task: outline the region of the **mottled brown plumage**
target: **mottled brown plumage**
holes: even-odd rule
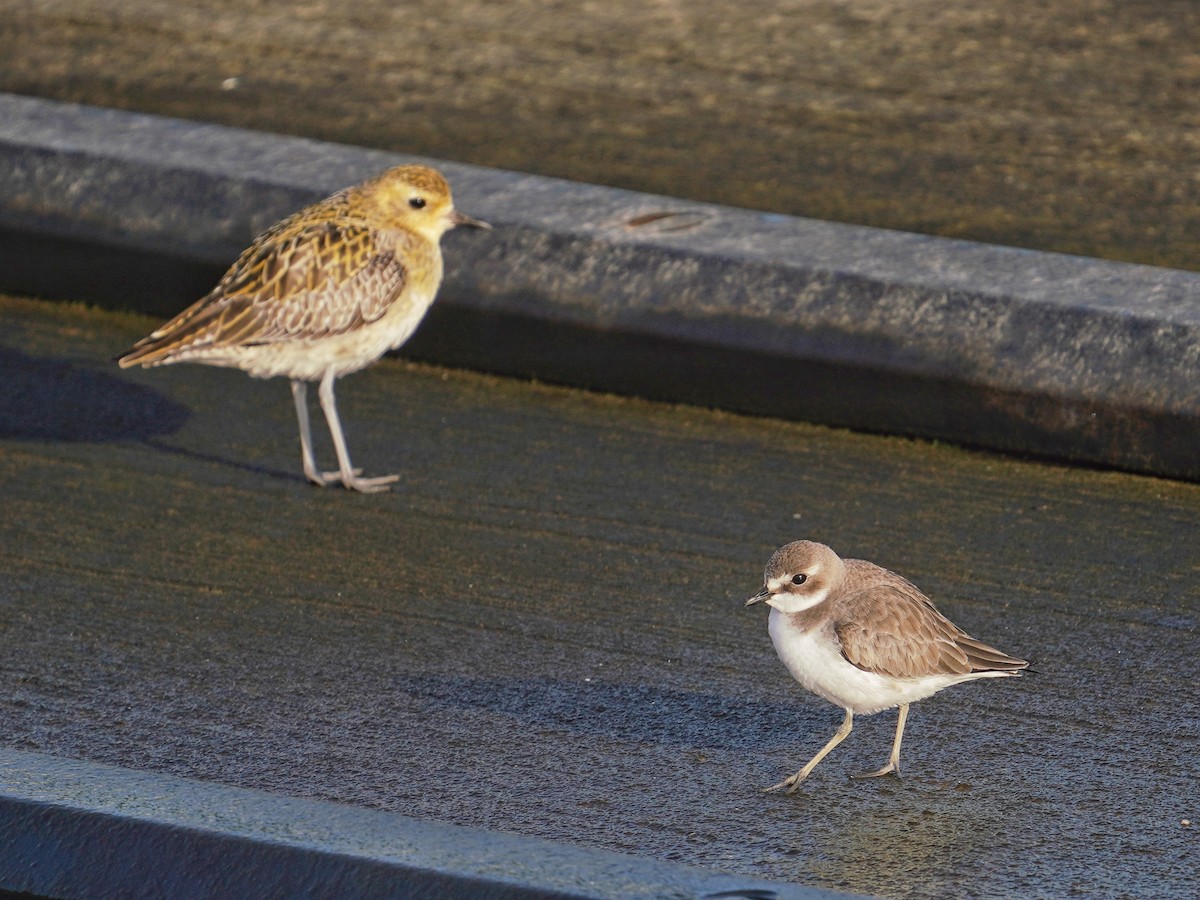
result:
[[[118,361],[122,367],[191,362],[240,368],[256,377],[286,376],[290,379],[299,422],[305,476],[318,485],[337,483],[361,491],[382,491],[399,476],[364,479],[351,466],[336,408],[332,384],[336,378],[366,366],[409,338],[435,297],[444,271],[439,242],[443,232],[457,225],[489,227],[454,210],[448,184],[438,172],[423,166],[401,166],[337,193],[286,218],[256,238],[211,292],[138,343]],[[320,381],[320,398],[340,464],[337,472],[319,472],[313,455],[306,400],[307,381]]]
[[[974,639],[949,621],[915,585],[893,572],[863,560],[843,560],[827,546],[809,541],[796,541],[778,550],[767,563],[763,589],[747,601],[747,605],[764,601],[773,607],[768,628],[781,660],[805,688],[846,709],[846,719],[832,740],[797,774],[770,789],[793,789],[810,774],[818,762],[850,733],[854,713],[867,714],[895,706],[901,708],[890,763],[870,776],[897,773],[900,747],[909,704],[953,684],[978,678],[1016,676],[1029,664]]]

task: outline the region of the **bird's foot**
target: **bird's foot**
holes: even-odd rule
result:
[[[871,772],[852,775],[850,777],[856,780],[885,776],[889,774],[900,781],[900,775],[898,766],[895,762],[890,762],[878,770]]]
[[[342,476],[340,471],[332,471],[322,472],[313,467],[305,466],[304,471],[305,476],[309,482],[317,486],[323,487],[342,483]],[[360,475],[362,470],[357,467],[351,471],[354,476]]]
[[[772,793],[783,791],[789,794],[794,793],[798,787],[807,777],[809,772],[802,770],[777,784],[762,789],[762,793]]]
[[[309,481],[319,486],[341,485],[348,489],[364,493],[377,493],[389,490],[389,485],[399,480],[400,475],[391,475],[366,478],[361,477],[362,468],[353,468],[347,476],[340,471],[331,471],[323,472],[306,470],[305,474]]]
[[[358,477],[361,470],[355,469],[348,476],[332,473],[337,475],[337,480],[347,489],[365,493],[378,493],[390,490],[390,485],[398,481],[400,477],[399,475],[390,475],[366,478]]]

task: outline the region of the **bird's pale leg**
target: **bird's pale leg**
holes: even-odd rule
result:
[[[335,374],[333,370],[328,370],[320,382],[319,392],[320,404],[325,415],[337,456],[339,467],[339,473],[325,473],[330,480],[340,480],[344,487],[366,493],[380,492],[388,490],[388,485],[398,480],[399,475],[392,475],[369,478],[359,478],[359,471],[352,467],[337,410],[334,389]]]
[[[311,429],[307,404],[307,383],[299,380],[291,380],[291,387],[298,419],[302,454],[302,462],[305,475],[312,483],[322,486],[328,485],[329,480],[316,466],[312,443]]]
[[[899,759],[902,739],[909,708],[909,703],[900,704],[896,730],[892,750],[887,764],[879,770],[852,776],[857,779],[876,777],[892,774],[899,779]]]
[[[846,714],[842,725],[830,740],[800,771],[779,783],[764,789],[764,792],[774,792],[785,789],[788,794],[795,791],[800,783],[808,777],[819,762],[849,735],[852,729],[853,721],[853,713],[851,709],[846,709]]]

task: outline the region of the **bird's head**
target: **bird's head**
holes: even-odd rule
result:
[[[767,562],[762,589],[746,601],[746,606],[764,602],[784,613],[796,613],[812,607],[823,601],[845,576],[845,563],[829,546],[811,541],[802,540],[787,544],[775,552]]]
[[[360,187],[363,201],[390,227],[399,227],[422,235],[435,242],[450,228],[461,226],[490,229],[490,225],[455,210],[448,182],[440,173],[429,167],[417,165],[405,165],[390,169]]]

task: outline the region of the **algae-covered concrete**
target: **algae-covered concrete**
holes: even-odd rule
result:
[[[395,492],[369,497],[311,487],[302,480],[287,385],[196,366],[122,373],[110,359],[155,324],[148,319],[8,298],[0,307],[0,675],[0,745],[492,829],[760,877],[889,896],[1192,895],[1200,888],[1194,757],[1199,693],[1188,672],[1200,609],[1200,487],[1175,482],[1026,462],[941,446],[588,393],[388,360],[340,383],[341,410],[356,460],[368,473],[403,472]],[[904,781],[847,782],[845,775],[879,765],[890,746],[892,714],[866,718],[794,797],[758,793],[793,770],[831,734],[840,712],[801,692],[774,657],[761,611],[741,607],[775,546],[802,535],[898,569],[927,590],[950,616],[975,635],[1033,660],[1036,673],[1019,680],[962,686],[916,706],[906,734]]]
[[[353,3],[249,4],[236,0],[0,0],[0,90],[219,122],[798,215],[1157,264],[1194,268],[1200,256],[1200,181],[1194,176],[1200,147],[1200,7],[1185,0],[750,0],[734,3],[628,2],[583,3],[357,0]]]

